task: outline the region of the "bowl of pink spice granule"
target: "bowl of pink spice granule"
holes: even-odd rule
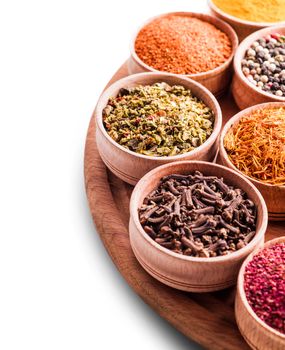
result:
[[[253,253],[247,258],[243,264],[239,273],[235,309],[237,323],[240,330],[245,339],[252,348],[263,350],[278,350],[285,349],[285,237],[281,237],[265,243],[264,247]]]

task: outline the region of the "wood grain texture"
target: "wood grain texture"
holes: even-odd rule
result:
[[[217,97],[222,96],[226,92],[231,80],[232,74],[232,63],[233,57],[238,45],[238,38],[234,30],[227,23],[216,17],[207,14],[187,12],[173,12],[171,14],[180,16],[193,17],[197,18],[203,21],[209,22],[222,31],[227,34],[232,44],[232,52],[229,58],[221,65],[211,71],[186,75],[186,76],[202,84]],[[145,63],[139,58],[135,51],[135,41],[140,29],[157,18],[160,17],[168,16],[169,14],[163,14],[158,16],[151,18],[142,25],[137,32],[131,44],[131,56],[128,62],[128,70],[129,74],[144,72],[159,72]]]
[[[151,307],[160,315],[186,336],[197,342],[207,349],[216,350],[245,350],[249,348],[239,332],[235,321],[234,306],[235,287],[218,292],[201,294],[178,291],[162,284],[147,274],[137,261],[131,249],[128,232],[129,212],[129,198],[133,188],[116,177],[107,170],[98,153],[95,140],[95,120],[92,116],[89,127],[86,142],[84,167],[86,191],[92,216],[98,232],[112,260],[133,290]],[[225,120],[238,111],[232,99],[228,98],[221,101]],[[281,234],[282,225],[276,223],[270,223],[266,235],[266,239],[271,239]],[[128,74],[126,63],[113,77],[112,82]]]
[[[272,349],[277,350],[285,350],[285,335],[270,327],[259,318],[252,309],[247,300],[244,289],[244,276],[245,268],[257,252],[250,254],[243,264],[240,270],[238,279],[236,299],[235,302],[235,310],[237,322],[240,331],[247,342],[253,349],[264,350]],[[266,243],[264,247],[269,247],[281,242],[285,242],[285,236],[271,240]]]

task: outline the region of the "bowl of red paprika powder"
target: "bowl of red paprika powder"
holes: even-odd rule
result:
[[[236,49],[238,45],[238,39],[234,30],[226,23],[217,18],[205,14],[186,12],[175,12],[164,14],[151,18],[139,28],[131,44],[131,54],[128,64],[128,69],[130,74],[142,72],[168,72],[173,74],[184,75],[200,83],[210,90],[216,96],[220,96],[225,93],[230,82],[232,73],[232,60]]]
[[[251,254],[248,257],[244,262],[240,270],[238,280],[235,304],[235,313],[238,326],[241,333],[251,348],[261,350],[267,350],[271,349],[278,350],[283,350],[285,347],[285,280],[284,276],[285,258],[285,236],[266,242],[264,246]]]

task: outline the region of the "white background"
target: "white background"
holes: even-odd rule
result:
[[[131,290],[117,271],[97,235],[92,222],[85,195],[83,173],[83,156],[85,137],[90,117],[102,89],[117,69],[128,58],[130,40],[137,27],[150,16],[169,11],[206,11],[206,2],[190,0],[116,1],[53,1],[11,1],[0,2],[0,143],[1,169],[0,194],[1,198],[0,231],[0,348],[4,350],[17,349],[61,349],[122,349],[175,350],[199,349],[161,319]]]

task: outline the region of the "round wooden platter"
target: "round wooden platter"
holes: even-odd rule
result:
[[[114,263],[127,282],[142,299],[160,315],[186,336],[206,348],[211,350],[232,349],[240,350],[249,348],[239,332],[236,323],[234,313],[234,306],[235,288],[230,288],[216,293],[187,293],[170,288],[157,281],[144,271],[137,261],[130,246],[128,230],[129,214],[129,200],[133,187],[125,183],[108,171],[100,157],[95,143],[95,119],[93,115],[90,122],[86,141],[84,166],[86,191],[92,216],[98,233]],[[222,107],[224,124],[238,109],[230,95],[219,101]],[[285,226],[284,222],[270,222],[266,235],[266,240],[281,236]],[[108,85],[128,74],[126,62],[115,74]]]

